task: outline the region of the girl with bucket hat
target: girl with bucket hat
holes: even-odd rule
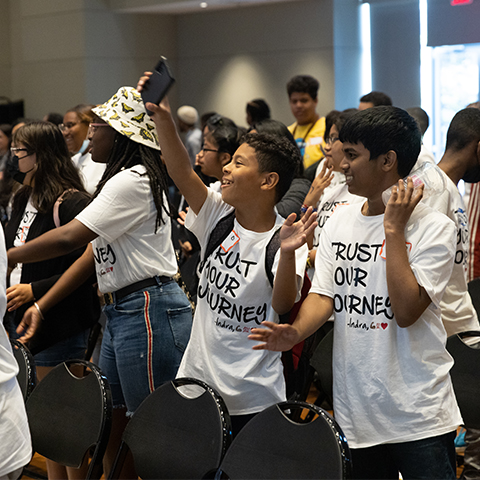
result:
[[[148,118],[141,97],[133,87],[122,87],[109,101],[93,109],[98,118],[90,126],[93,161],[108,164],[91,203],[71,222],[46,234],[23,246],[9,250],[10,265],[48,259],[88,244],[86,252],[60,279],[50,291],[37,301],[37,305],[26,312],[18,330],[29,328],[23,338],[30,338],[46,312],[95,269],[100,292],[104,293],[107,322],[101,349],[99,365],[110,383],[115,407],[111,439],[118,444],[125,422],[125,411],[130,416],[149,393],[164,382],[174,378],[190,335],[192,314],[189,301],[173,278],[177,271],[177,264],[171,240],[171,227],[167,191],[167,173],[160,156],[160,147],[154,123]],[[113,461],[107,452],[106,463]],[[111,444],[111,454],[116,450]]]

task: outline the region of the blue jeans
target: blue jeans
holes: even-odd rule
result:
[[[102,343],[99,365],[108,380],[111,387],[114,407],[126,406],[129,414],[133,413],[144,399],[159,386],[166,381],[174,379],[190,336],[192,317],[190,303],[177,283],[173,282],[150,287],[133,293],[112,304],[106,306],[104,310],[107,321]]]
[[[76,359],[84,359],[88,343],[89,335],[92,328],[88,328],[83,331],[62,340],[34,355],[35,365],[39,367],[54,367],[67,360]],[[4,325],[11,339],[19,339],[21,335],[16,333],[16,325],[14,321],[14,316],[15,312],[6,312],[4,319]]]
[[[456,479],[456,469],[454,440],[457,433],[454,431],[446,434],[410,442],[386,444],[360,449],[351,449],[354,479],[390,479],[398,480],[400,471],[404,480],[411,479],[446,479]]]
[[[91,328],[87,328],[87,329],[77,334],[67,338],[40,352],[33,356],[36,366],[53,367],[67,360],[74,359],[84,359],[88,343],[88,340]]]

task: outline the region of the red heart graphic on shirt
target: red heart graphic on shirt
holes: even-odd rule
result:
[[[381,327],[385,330],[387,328],[388,324],[386,323],[381,323]]]

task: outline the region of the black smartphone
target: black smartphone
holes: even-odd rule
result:
[[[141,95],[145,106],[147,102],[159,104],[175,81],[170,68],[165,57],[161,57],[152,75],[143,87]],[[147,113],[149,114],[153,113],[146,109]]]

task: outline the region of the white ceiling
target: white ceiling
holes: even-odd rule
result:
[[[145,5],[134,5],[142,2],[123,1],[123,2],[110,1],[111,5],[115,11],[125,13],[144,13],[167,14],[183,14],[195,12],[218,10],[224,9],[239,8],[255,5],[299,1],[303,0],[162,0],[158,0],[157,3]]]

